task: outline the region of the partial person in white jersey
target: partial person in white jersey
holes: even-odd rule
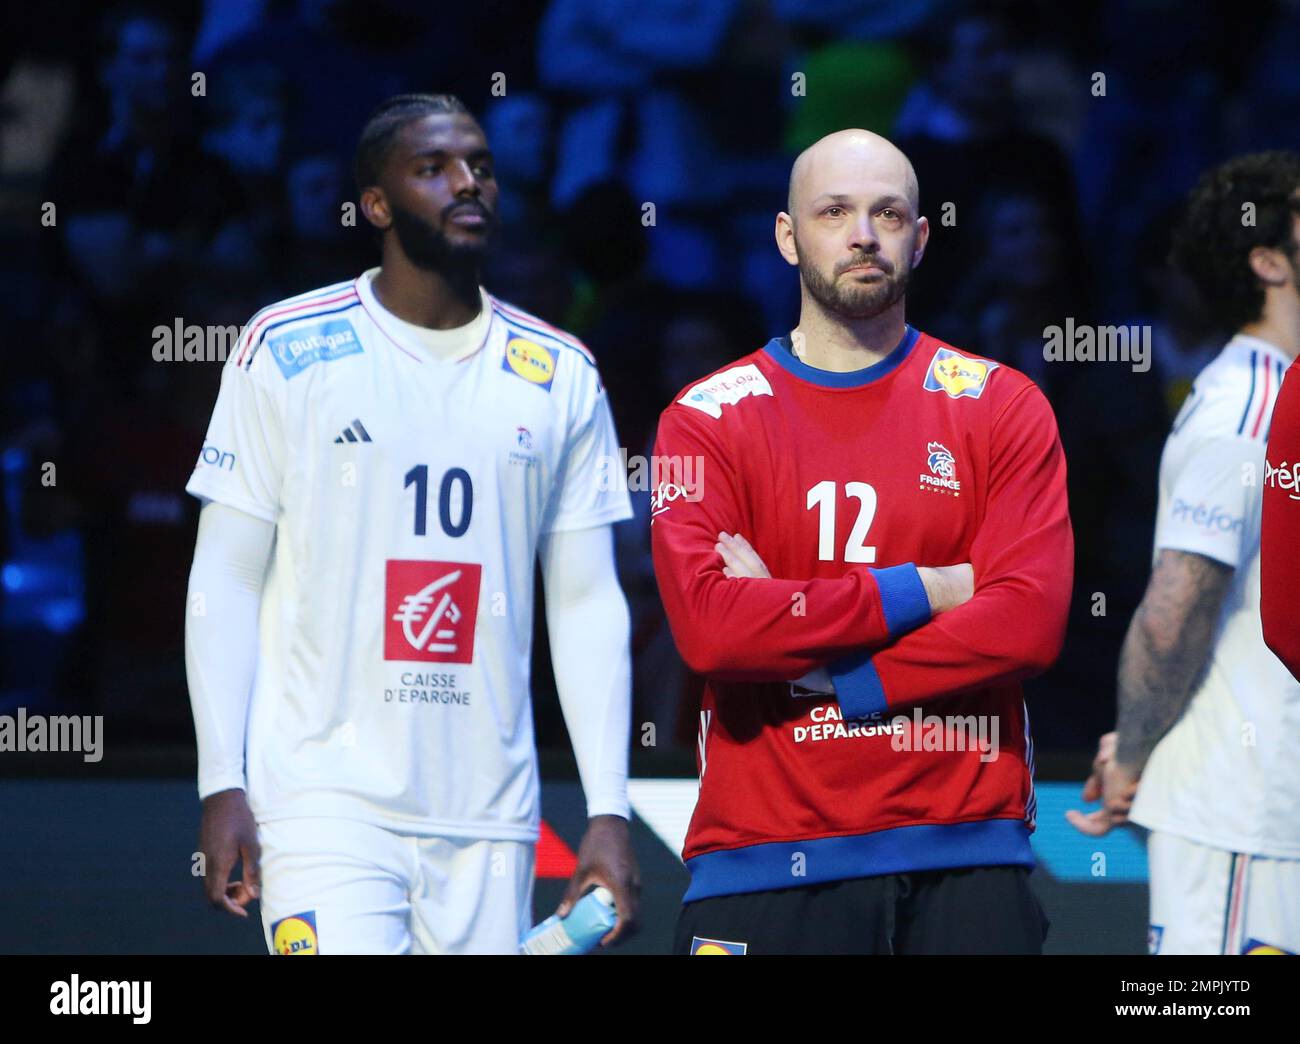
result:
[[[361,210],[380,238],[382,264],[355,279],[273,304],[252,317],[224,367],[220,392],[188,491],[203,501],[189,592],[185,655],[198,744],[208,898],[236,916],[259,898],[267,946],[273,953],[515,953],[530,923],[540,788],[529,690],[535,563],[540,560],[556,685],[587,801],[588,825],[561,912],[597,883],[614,892],[619,921],[603,941],[612,942],[634,926],[639,882],[628,833],[627,766],[630,725],[629,615],[615,572],[612,524],[631,516],[626,491],[604,478],[619,446],[595,361],[580,341],[482,290],[478,271],[496,223],[498,194],[489,146],[477,122],[452,95],[402,95],[376,109],[360,136],[356,162]]]
[[[1201,372],[1173,424],[1161,461],[1152,577],[1123,644],[1119,669],[1117,732],[1104,735],[1083,797],[1104,802],[1101,810],[1066,814],[1077,828],[1096,836],[1127,820],[1149,829],[1150,907],[1149,950],[1159,954],[1300,953],[1300,684],[1266,646],[1261,625],[1260,547],[1266,440],[1282,376],[1300,349],[1300,154],[1275,152],[1240,157],[1208,173],[1192,194],[1174,241],[1171,260],[1193,280],[1207,308],[1231,337],[1217,357]]]

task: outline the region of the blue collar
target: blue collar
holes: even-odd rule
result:
[[[774,361],[794,376],[821,386],[835,388],[849,388],[863,386],[876,381],[892,372],[906,359],[919,337],[919,331],[907,324],[904,334],[898,345],[883,359],[872,365],[855,371],[839,372],[824,370],[808,365],[794,355],[789,337],[773,338],[764,348]]]

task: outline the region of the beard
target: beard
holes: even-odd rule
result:
[[[905,295],[910,275],[910,264],[896,266],[882,257],[860,254],[837,265],[829,276],[811,264],[805,263],[796,243],[801,279],[814,299],[828,311],[844,319],[862,319],[871,318],[887,310]],[[840,284],[837,279],[846,269],[866,263],[874,264],[882,270],[882,277],[868,284]]]
[[[390,201],[393,229],[404,254],[416,267],[452,276],[467,276],[476,274],[487,252],[488,237],[478,244],[456,244],[422,218]],[[494,224],[493,216],[489,214],[489,236]]]

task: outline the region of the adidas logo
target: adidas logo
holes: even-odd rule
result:
[[[334,439],[334,443],[354,442],[373,442],[371,438],[360,420],[356,418],[350,426],[346,427],[339,436]]]

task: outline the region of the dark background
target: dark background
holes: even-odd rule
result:
[[[1300,4],[1145,1],[880,4],[850,0],[487,0],[452,6],[417,0],[237,0],[118,5],[73,2],[6,6],[0,31],[0,282],[6,295],[0,358],[0,712],[104,714],[107,755],[101,765],[15,754],[0,758],[0,775],[190,776],[194,745],[183,673],[183,606],[198,506],[182,492],[215,399],[221,363],[156,363],[154,326],[240,324],[270,301],[353,276],[378,262],[367,228],[343,225],[353,144],[370,109],[397,91],[455,91],[480,118],[497,158],[504,227],[484,282],[498,295],[582,337],[598,357],[627,452],[649,453],[657,414],[680,387],[790,329],[797,319],[798,279],[775,252],[771,234],[794,153],[830,130],[859,125],[890,136],[913,158],[934,235],[909,295],[909,321],[951,343],[1021,368],[1041,384],[1056,409],[1068,458],[1077,549],[1074,613],[1061,662],[1028,689],[1042,775],[1081,779],[1098,734],[1112,726],[1118,645],[1147,579],[1159,452],[1170,420],[1196,373],[1221,346],[1206,334],[1200,301],[1163,262],[1180,201],[1202,170],[1236,153],[1300,142]],[[620,573],[633,610],[636,728],[654,721],[656,742],[634,750],[634,774],[690,774],[698,684],[676,657],[653,583],[643,494],[636,519],[620,527]],[[1119,363],[1042,363],[1042,327],[1066,322],[1150,326],[1155,362],[1146,374]],[[568,775],[567,743],[539,630],[535,699],[538,735],[551,777]],[[955,205],[956,226],[939,221],[945,203]]]

